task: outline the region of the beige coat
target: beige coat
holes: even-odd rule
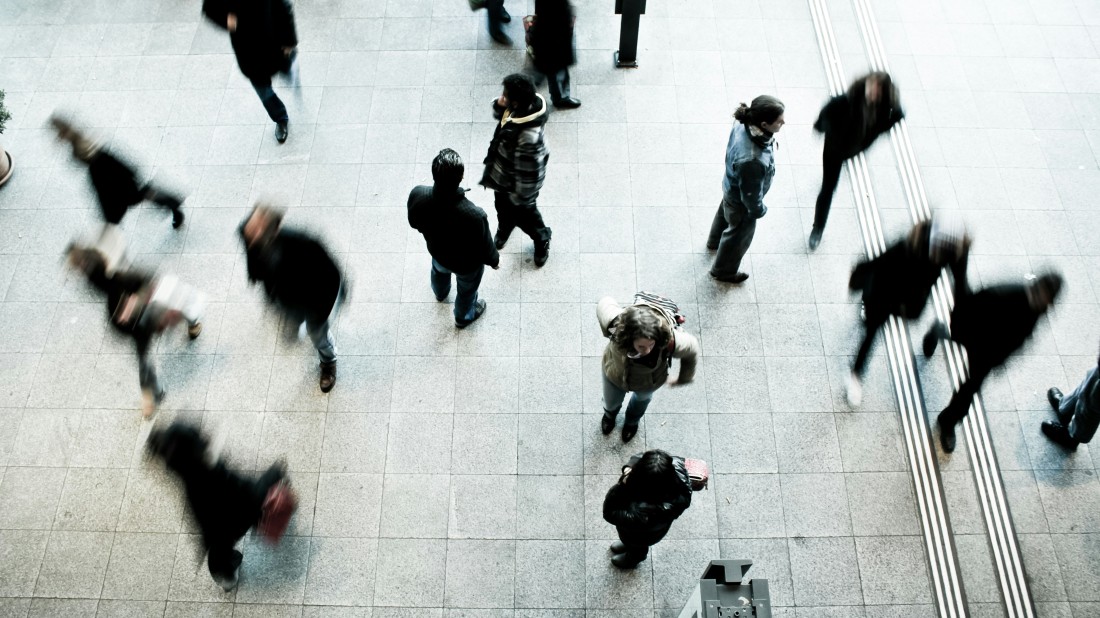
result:
[[[655,367],[651,368],[635,362],[629,358],[613,343],[609,342],[604,351],[602,362],[603,372],[612,383],[625,391],[651,391],[660,388],[668,379],[667,349],[662,350],[662,356]],[[690,382],[694,376],[699,348],[697,339],[686,331],[678,329],[673,332],[674,347],[671,353],[672,358],[680,359],[680,368],[678,382],[682,384]],[[597,303],[597,317],[605,337],[610,337],[609,326],[624,310],[613,298],[605,297]],[[663,322],[668,323],[658,310],[653,309],[654,313],[661,315]]]

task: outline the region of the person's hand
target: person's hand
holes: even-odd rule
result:
[[[496,102],[499,106],[507,108],[508,104],[508,100],[504,94],[502,94],[497,100]]]
[[[284,56],[289,58],[292,54],[295,48],[294,46],[284,46],[282,49]]]
[[[231,12],[227,16],[227,28],[230,33],[235,32],[237,28],[237,18],[236,14]]]

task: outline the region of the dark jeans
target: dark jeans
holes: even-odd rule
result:
[[[135,334],[134,338],[135,342],[139,368],[139,380],[142,391],[151,390],[156,396],[160,396],[163,390],[159,383],[154,362],[150,357],[149,353],[152,340],[152,335]]]
[[[551,74],[545,74],[536,70],[532,76],[537,88],[541,86],[543,81],[547,81],[552,103],[557,103],[571,96],[570,79],[568,68],[567,67]]]
[[[514,204],[509,194],[501,191],[495,191],[495,206],[498,218],[498,230],[503,237],[509,236],[517,226],[536,243],[547,242],[551,237],[551,229],[546,226],[534,200],[524,204]]]
[[[750,246],[755,233],[756,219],[751,216],[743,204],[731,200],[729,196],[725,195],[714,218],[707,243],[707,247],[717,247],[717,254],[710,273],[717,277],[732,276],[738,272],[743,258]]]
[[[842,155],[836,154],[827,149],[823,152],[823,176],[822,185],[816,203],[813,229],[824,230],[829,214],[833,197],[838,184],[845,159]]]
[[[211,539],[207,539],[208,567],[212,577],[217,581],[234,579],[243,559],[243,554],[234,547],[246,530],[236,537],[233,533],[227,533]],[[256,481],[251,485],[252,497],[258,508],[263,502],[272,486],[281,481],[284,475],[282,467],[272,466]]]
[[[610,381],[606,374],[603,374],[603,397],[604,415],[612,418],[616,417],[628,392],[622,389],[617,385]],[[652,400],[655,390],[650,391],[635,391],[627,406],[625,417],[625,425],[637,426]]]
[[[272,121],[280,124],[287,123],[289,119],[286,107],[274,91],[270,77],[265,79],[252,79],[250,80],[255,90],[264,106]]]
[[[504,0],[487,0],[485,5],[487,10],[488,18],[488,28],[490,33],[497,33],[502,32],[504,23],[503,16],[505,11],[504,6]]]
[[[1093,368],[1087,373],[1085,378],[1072,393],[1064,395],[1058,411],[1058,416],[1061,423],[1066,426],[1069,434],[1075,440],[1082,443],[1089,443],[1095,434],[1100,423],[1100,409],[1091,409],[1080,403],[1080,397],[1086,387],[1094,382],[1097,378],[1098,368]]]
[[[478,290],[484,271],[484,266],[480,266],[476,270],[466,273],[456,273],[446,268],[433,259],[431,274],[431,287],[437,298],[445,298],[451,289],[451,275],[454,274],[457,284],[457,293],[454,305],[454,316],[456,321],[466,322],[472,320],[476,317],[476,302],[478,298]]]
[[[992,369],[1003,363],[1000,362],[991,362],[968,352],[969,370],[969,377],[960,385],[959,390],[955,393],[947,406],[940,415],[940,424],[954,427],[968,412],[973,398],[979,391],[982,384]]]

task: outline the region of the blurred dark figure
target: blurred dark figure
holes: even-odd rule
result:
[[[134,340],[139,366],[139,379],[143,396],[143,416],[150,417],[166,393],[158,379],[155,366],[150,354],[153,338],[181,321],[187,321],[189,337],[193,340],[202,332],[201,318],[204,300],[200,293],[170,275],[158,277],[136,270],[119,271],[108,274],[107,261],[103,254],[95,248],[71,244],[67,250],[69,264],[84,274],[89,282],[106,295],[108,319],[116,330]]]
[[[1100,425],[1100,355],[1096,366],[1088,371],[1082,383],[1070,395],[1065,395],[1055,386],[1048,390],[1048,400],[1058,416],[1058,422],[1045,421],[1041,423],[1041,431],[1052,441],[1073,452],[1080,443],[1089,443]]]
[[[510,23],[512,18],[504,6],[504,0],[470,0],[470,5],[472,9],[485,7],[488,17],[488,32],[492,39],[501,44],[511,46],[513,40],[503,31],[503,24]]]
[[[611,561],[615,566],[625,569],[633,568],[647,557],[649,547],[659,542],[666,534],[674,521],[690,506],[692,490],[689,476],[682,459],[674,457],[661,450],[651,450],[631,459],[630,463],[623,467],[620,479],[607,493],[603,507],[604,520],[616,527],[620,540],[610,546],[613,556]]]
[[[461,157],[453,149],[442,149],[432,162],[433,186],[417,186],[411,191],[407,204],[409,225],[423,234],[432,257],[431,286],[436,298],[441,302],[447,299],[451,285],[451,275],[455,275],[458,289],[454,306],[455,326],[463,329],[480,317],[486,309],[486,301],[478,299],[478,290],[486,265],[498,270],[500,258],[491,234],[486,213],[465,197],[466,190],[459,186],[464,176],[464,166]]]
[[[174,228],[179,228],[186,219],[181,209],[182,198],[156,187],[152,183],[139,181],[134,167],[121,159],[61,118],[55,115],[49,121],[59,139],[68,142],[72,149],[73,157],[86,165],[105,221],[112,225],[118,225],[131,207],[148,200],[172,212]]]
[[[163,460],[167,468],[176,474],[182,481],[189,506],[201,533],[203,544],[208,553],[208,567],[213,579],[227,591],[237,586],[239,570],[243,557],[242,553],[234,548],[238,541],[252,528],[260,524],[266,502],[272,490],[285,480],[287,472],[282,462],[274,464],[255,480],[229,470],[222,461],[210,461],[209,440],[194,426],[177,421],[166,428],[152,430],[146,446],[152,455]]]
[[[889,74],[882,72],[873,72],[855,81],[845,93],[834,97],[825,105],[813,127],[815,131],[824,134],[825,140],[823,154],[823,180],[816,204],[815,217],[808,244],[811,251],[818,247],[829,213],[832,199],[839,181],[843,162],[868,149],[878,136],[889,131],[891,127],[904,117],[898,92]]]
[[[785,123],[784,115],[785,105],[776,98],[768,95],[760,95],[753,100],[751,107],[742,103],[733,113],[736,122],[731,131],[726,150],[726,170],[723,180],[724,197],[714,218],[707,242],[707,248],[717,252],[710,272],[710,276],[722,282],[740,284],[747,280],[750,275],[740,271],[740,265],[753,240],[757,220],[765,215],[767,210],[763,200],[770,187],[775,171],[773,148],[774,136]]]
[[[969,374],[937,419],[941,434],[941,443],[945,452],[953,452],[956,443],[955,426],[967,414],[973,398],[990,372],[1002,364],[1028,340],[1039,320],[1054,302],[1062,287],[1062,277],[1057,274],[1045,274],[1024,284],[1008,284],[990,287],[971,294],[957,294],[949,331],[941,322],[934,325],[924,337],[923,350],[926,357],[930,357],[934,352],[939,340],[949,338],[966,348]]]
[[[582,103],[570,94],[570,78],[568,68],[576,63],[574,31],[575,17],[573,8],[568,0],[535,0],[535,22],[531,30],[531,46],[533,53],[533,63],[538,72],[536,85],[541,85],[542,80],[547,78],[552,104],[557,108],[577,108]]]
[[[943,268],[949,268],[953,278],[956,299],[968,292],[966,272],[971,241],[961,221],[954,217],[944,215],[917,223],[906,238],[895,243],[874,259],[860,262],[853,270],[849,283],[850,291],[862,290],[865,333],[852,367],[847,386],[847,398],[852,407],[859,406],[861,399],[861,381],[872,345],[877,334],[892,314],[910,321],[920,317],[930,294]]]
[[[272,88],[272,76],[285,73],[296,87],[300,86],[294,61],[298,42],[292,5],[289,0],[203,0],[202,12],[213,24],[228,31],[233,49],[241,72],[252,84],[272,121],[276,123],[275,137],[279,143],[285,142],[288,135],[288,114],[285,106]]]
[[[536,201],[544,181],[549,154],[544,141],[544,128],[548,115],[548,106],[540,95],[536,93],[532,81],[525,75],[518,73],[507,76],[503,81],[503,93],[492,105],[494,117],[499,121],[484,162],[486,167],[480,184],[495,191],[495,206],[498,217],[498,228],[495,235],[495,245],[499,250],[504,247],[514,229],[518,227],[534,241],[534,264],[540,268],[547,262],[552,231],[544,222]]]
[[[343,277],[338,266],[320,241],[305,233],[281,227],[284,211],[258,203],[238,228],[246,252],[249,283],[262,282],[268,299],[283,312],[289,323],[296,326],[305,323],[307,332],[319,354],[321,374],[319,385],[322,392],[329,392],[336,382],[336,348],[331,326],[338,304],[346,293]]]

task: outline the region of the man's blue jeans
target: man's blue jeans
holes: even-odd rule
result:
[[[1068,432],[1071,437],[1081,443],[1089,443],[1095,434],[1100,423],[1100,410],[1094,410],[1085,405],[1081,405],[1080,397],[1086,388],[1092,385],[1097,379],[1098,368],[1092,368],[1086,375],[1085,379],[1073,392],[1063,396],[1058,412],[1059,421],[1067,427]]]
[[[465,273],[454,273],[433,259],[431,274],[431,287],[437,299],[444,299],[450,291],[451,285],[451,277],[453,273],[457,281],[457,292],[454,307],[454,316],[456,321],[465,322],[473,320],[476,316],[476,303],[478,296],[477,292],[484,272],[484,266],[479,266],[476,270]]]

